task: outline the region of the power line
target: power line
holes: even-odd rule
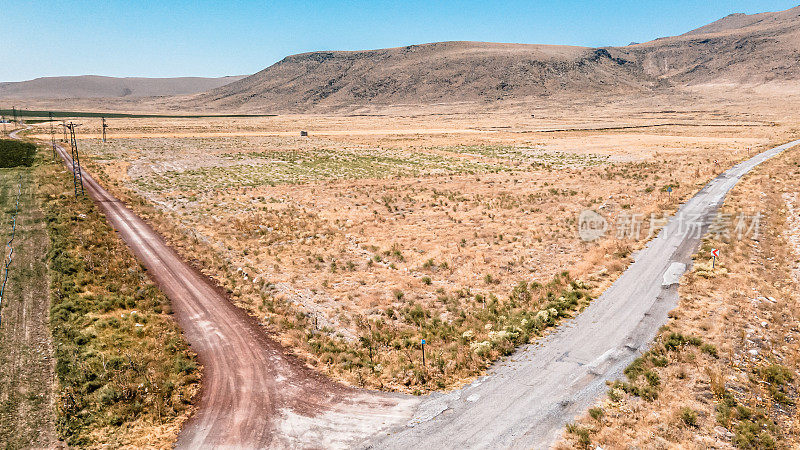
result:
[[[75,128],[81,125],[79,124],[75,124],[72,122],[64,125],[65,129],[69,129],[70,133],[70,140],[72,164],[72,168],[74,185],[75,197],[78,198],[78,190],[80,186],[80,194],[84,196],[84,188],[82,180],[82,173],[80,163],[77,140],[76,141]]]

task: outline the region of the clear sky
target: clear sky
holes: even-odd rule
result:
[[[379,0],[367,1],[175,1],[130,0],[76,1],[0,0],[0,81],[17,81],[43,76],[94,74],[98,75],[163,77],[184,76],[217,76],[254,73],[291,54],[319,50],[352,50],[391,47],[439,41],[456,40],[596,46],[624,45],[682,33],[735,12],[753,13],[782,10],[799,5],[800,0],[670,0],[437,1],[409,0],[401,2]]]

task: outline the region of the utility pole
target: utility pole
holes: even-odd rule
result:
[[[67,129],[66,121],[62,119],[63,133],[64,131],[63,139],[63,141],[66,145],[67,141]]]
[[[18,119],[16,107],[12,107],[13,115],[13,119],[15,124],[18,124]]]
[[[80,194],[84,196],[84,189],[82,181],[82,175],[79,157],[77,141],[75,135],[75,128],[81,125],[71,122],[65,125],[65,128],[70,130],[70,140],[73,176],[75,196],[77,199],[78,195],[78,190],[80,186]]]
[[[102,142],[105,143],[106,143],[106,130],[108,126],[106,122],[106,120],[103,116],[102,121]]]
[[[4,116],[0,116],[0,121],[2,121],[3,125],[3,134],[5,135],[7,131],[6,126],[6,120]]]
[[[57,162],[56,144],[55,138],[53,121],[54,121],[52,112],[49,112],[50,129],[51,133],[51,142],[54,162]]]

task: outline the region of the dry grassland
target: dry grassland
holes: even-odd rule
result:
[[[319,369],[354,385],[413,392],[457,386],[481,371],[487,364],[582,308],[626,267],[630,253],[641,246],[649,230],[645,222],[640,240],[618,239],[612,234],[591,245],[578,240],[576,219],[582,209],[595,209],[612,221],[621,214],[634,213],[644,216],[672,211],[717,173],[753,153],[783,139],[789,130],[756,121],[747,114],[652,112],[614,117],[614,110],[572,118],[562,110],[545,120],[518,114],[342,117],[288,116],[252,119],[121,119],[112,121],[111,143],[81,140],[92,172],[139,211],[187,257],[229,291],[233,300],[256,316],[290,348]],[[546,132],[541,130],[647,125],[655,123],[685,124],[634,129]],[[425,338],[427,366],[422,367],[419,342]],[[670,197],[664,192],[668,184],[677,187]],[[301,138],[298,130],[310,130],[310,137]]]
[[[570,426],[561,447],[598,445],[604,448],[797,448],[800,443],[800,426],[797,405],[800,383],[800,310],[798,292],[800,249],[798,242],[798,192],[800,188],[800,154],[796,148],[759,167],[733,190],[720,214],[763,213],[758,236],[748,235],[744,239],[709,232],[695,258],[693,270],[684,277],[680,291],[681,301],[651,349],[626,370],[626,380],[613,385],[607,397],[576,424]],[[712,248],[720,248],[720,258],[715,268],[711,268],[710,253]]]

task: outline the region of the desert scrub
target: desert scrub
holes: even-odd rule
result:
[[[702,339],[692,336],[686,336],[680,333],[669,332],[666,328],[652,348],[633,361],[624,371],[627,381],[616,381],[610,384],[612,391],[622,392],[642,398],[648,401],[652,401],[658,398],[661,387],[661,377],[657,369],[669,366],[671,352],[679,352],[689,346],[702,346]],[[712,354],[706,350],[705,353]]]
[[[566,428],[567,433],[574,435],[577,439],[577,442],[580,448],[588,448],[591,443],[591,437],[589,429],[573,423],[567,425]]]
[[[51,247],[48,257],[51,280],[51,301],[50,326],[55,347],[57,388],[57,432],[71,446],[94,447],[103,443],[115,446],[136,445],[171,447],[179,419],[185,418],[198,382],[198,367],[170,314],[170,303],[153,283],[122,241],[118,238],[90,199],[83,197],[76,200],[72,194],[72,179],[63,171],[42,165],[37,168],[40,180],[40,194],[46,218]]]
[[[679,418],[684,425],[693,427],[697,426],[698,420],[698,415],[696,411],[689,407],[684,407],[680,409]]]
[[[356,341],[349,341],[324,330],[316,330],[311,320],[303,314],[291,314],[292,306],[288,302],[269,300],[273,314],[280,318],[270,322],[297,337],[297,346],[307,349],[311,362],[326,372],[360,386],[415,392],[419,393],[458,385],[461,381],[477,374],[497,358],[512,353],[518,346],[529,342],[592,300],[587,286],[564,272],[546,284],[519,282],[510,296],[502,300],[493,295],[486,298],[471,295],[465,290],[442,296],[440,300],[454,306],[455,314],[445,317],[416,302],[408,302],[400,309],[387,308],[378,318],[358,316],[356,320],[358,336]],[[427,363],[422,366],[421,339],[426,339],[425,348]],[[399,290],[392,294],[400,302],[403,298]]]

